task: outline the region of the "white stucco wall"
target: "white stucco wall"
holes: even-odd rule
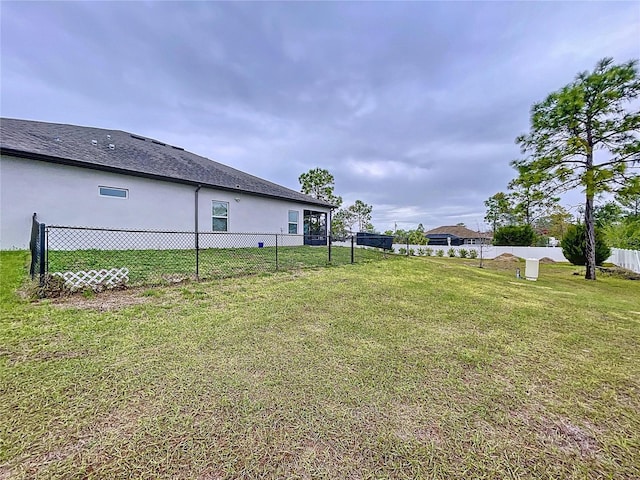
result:
[[[195,187],[168,182],[11,157],[3,155],[0,161],[0,249],[28,248],[32,213],[37,212],[39,221],[52,225],[149,230],[194,231]],[[199,231],[212,232],[212,200],[229,202],[228,232],[288,233],[288,210],[299,211],[299,234],[303,233],[303,209],[323,210],[294,202],[206,188],[199,191]],[[99,196],[99,185],[128,189],[128,199]]]

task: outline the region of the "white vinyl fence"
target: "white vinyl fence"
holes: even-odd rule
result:
[[[564,256],[560,247],[532,247],[504,246],[482,245],[482,256],[486,259],[493,259],[505,253],[509,254],[522,258],[532,258],[537,259],[548,258],[558,262],[569,262]],[[640,273],[640,251],[611,248],[612,254],[606,261],[615,265],[632,271],[636,273]],[[417,252],[423,252],[429,247],[432,251],[432,256],[436,256],[437,250],[443,250],[445,258],[448,255],[448,249],[453,248],[456,252],[456,256],[459,256],[458,250],[463,249],[468,251],[475,250],[480,258],[480,245],[446,246],[409,245],[409,249],[413,249],[414,255],[420,254]],[[407,244],[393,244],[394,252],[399,253],[401,248],[406,252]]]
[[[640,274],[640,251],[636,250],[632,250],[622,249],[613,248],[611,257],[607,261],[616,265],[620,267],[625,268],[634,272]]]

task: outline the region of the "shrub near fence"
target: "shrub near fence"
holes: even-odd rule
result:
[[[348,241],[346,247],[330,245],[318,246],[307,246],[303,235],[247,233],[208,232],[204,233],[105,229],[42,225],[38,227],[43,233],[45,247],[39,255],[32,250],[33,259],[45,258],[44,265],[49,276],[61,276],[70,282],[77,280],[82,287],[82,280],[90,278],[85,272],[92,272],[90,276],[105,284],[110,282],[109,271],[118,272],[118,280],[129,285],[145,285],[176,282],[191,279],[206,279],[230,277],[268,272],[360,262],[382,257],[376,249],[355,252]]]

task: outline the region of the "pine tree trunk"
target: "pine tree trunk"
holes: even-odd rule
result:
[[[587,128],[587,141],[588,149],[586,157],[586,174],[585,176],[586,182],[585,223],[585,228],[586,244],[585,246],[586,268],[585,280],[596,280],[595,234],[594,209],[595,180],[593,166],[593,140],[590,123],[588,121]]]
[[[585,207],[585,227],[586,243],[585,250],[586,264],[586,272],[585,279],[590,280],[596,280],[596,267],[595,244],[595,234],[593,210],[593,195],[587,195]]]

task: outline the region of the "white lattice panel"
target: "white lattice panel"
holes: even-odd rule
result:
[[[61,277],[65,282],[65,286],[73,290],[84,287],[95,287],[99,285],[112,286],[128,282],[128,277],[129,269],[124,268],[117,268],[85,271],[73,272],[69,271],[65,272],[56,272],[51,275]]]

